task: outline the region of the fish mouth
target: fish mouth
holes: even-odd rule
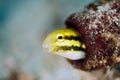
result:
[[[44,44],[42,46],[44,50],[48,52],[48,53],[52,52],[52,45],[50,43],[49,45],[47,44],[48,45]]]

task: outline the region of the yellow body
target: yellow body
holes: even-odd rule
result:
[[[85,57],[85,53],[84,51],[86,47],[85,45],[81,40],[79,32],[73,29],[62,29],[54,31],[47,36],[43,44],[43,48],[45,48],[45,50],[51,53],[57,54],[65,57],[70,59],[77,60],[75,59],[80,59]]]

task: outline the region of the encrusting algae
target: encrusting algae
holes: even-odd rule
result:
[[[86,58],[79,60],[67,60],[76,68],[81,69],[86,71],[90,71],[100,69],[105,67],[110,66],[112,67],[118,65],[116,64],[120,63],[120,1],[118,0],[114,0],[114,1],[109,3],[102,6],[101,7],[100,5],[96,11],[92,10],[89,10],[85,13],[83,13],[77,12],[73,14],[66,20],[66,24],[67,28],[73,28],[78,30],[85,42],[86,48]]]

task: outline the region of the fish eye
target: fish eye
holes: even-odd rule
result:
[[[63,39],[63,37],[62,36],[58,36],[58,39]]]
[[[58,41],[60,42],[64,41],[63,36],[64,35],[58,35],[57,38]]]

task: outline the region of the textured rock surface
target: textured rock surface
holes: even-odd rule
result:
[[[114,66],[118,63],[120,62],[120,1],[118,0],[117,0],[103,6],[99,6],[97,11],[90,10],[85,13],[75,13],[70,16],[66,21],[66,25],[68,28],[71,27],[79,30],[80,33],[82,38],[83,38],[87,48],[86,51],[86,58],[82,60],[78,60],[72,61],[74,60],[68,60],[73,66],[79,69],[85,70],[88,71],[99,69],[108,66]]]

